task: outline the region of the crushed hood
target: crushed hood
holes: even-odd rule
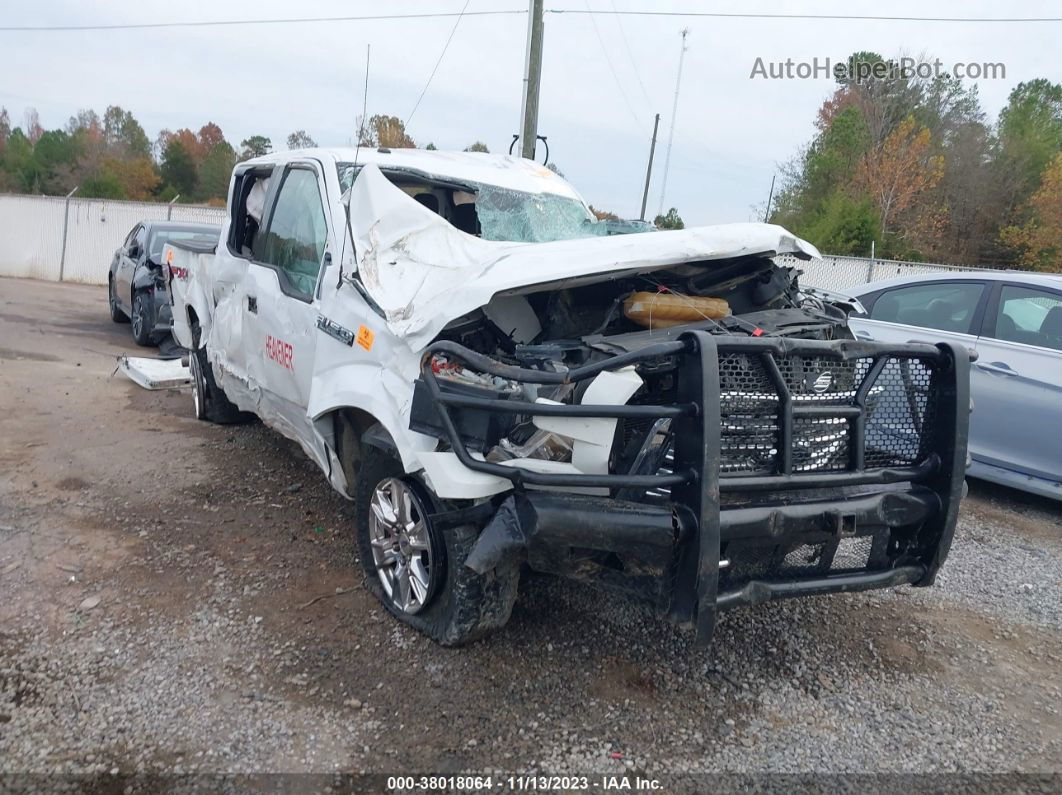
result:
[[[359,278],[371,297],[383,311],[389,327],[415,350],[425,347],[450,321],[487,304],[497,294],[607,273],[626,274],[647,272],[691,261],[723,260],[752,255],[792,254],[803,259],[821,256],[815,247],[774,224],[746,223],[537,243],[489,241],[464,233],[393,185],[375,164],[363,167],[350,191],[349,214],[356,252]]]

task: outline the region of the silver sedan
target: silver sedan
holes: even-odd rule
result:
[[[971,389],[974,405],[969,446],[972,459],[969,475],[1062,500],[1062,276],[1010,271],[970,271],[906,277],[871,283],[849,292],[860,300],[866,312],[851,315],[850,327],[858,339],[892,342],[925,341],[958,341],[977,351],[979,359],[971,369]]]

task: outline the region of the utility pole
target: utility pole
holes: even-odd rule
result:
[[[674,131],[677,113],[677,108],[685,53],[687,49],[686,40],[690,29],[684,28],[681,32],[681,45],[679,65],[673,102],[672,114],[666,151],[660,201],[659,214],[663,215],[670,158],[672,149]]]
[[[523,158],[534,159],[537,139],[539,98],[541,79],[543,39],[544,28],[543,19],[543,0],[529,0],[529,11],[527,45],[526,51],[520,129],[520,153]]]
[[[660,119],[660,115],[658,112],[655,117],[648,163],[639,219],[644,221],[647,201],[650,184],[651,174],[654,158],[658,127]]]

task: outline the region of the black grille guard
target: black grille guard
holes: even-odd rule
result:
[[[721,513],[720,494],[919,482],[938,494],[941,509],[934,520],[940,533],[932,559],[924,562],[924,576],[914,577],[920,585],[930,584],[948,552],[962,494],[968,435],[970,350],[958,344],[886,343],[852,340],[826,341],[783,338],[722,337],[694,329],[674,340],[655,344],[564,372],[553,372],[508,365],[448,340],[431,344],[421,359],[421,375],[433,399],[446,437],[459,461],[469,469],[508,479],[518,491],[524,486],[671,489],[671,502],[696,528],[677,571],[671,615],[681,621],[695,621],[700,637],[712,637],[717,609]],[[569,474],[536,472],[472,457],[462,440],[450,408],[471,408],[519,415],[614,418],[671,418],[674,441],[674,466],[672,474]],[[473,370],[522,383],[561,384],[584,381],[609,371],[664,357],[677,357],[677,400],[671,405],[618,405],[546,404],[445,393],[432,367],[433,356],[440,354],[463,363]],[[779,449],[777,471],[769,474],[720,473],[721,425],[720,357],[740,353],[761,362],[778,396]],[[867,397],[890,360],[917,360],[932,368],[933,422],[924,430],[912,404],[910,418],[924,437],[923,456],[906,466],[867,466],[866,443]],[[869,368],[849,402],[833,406],[799,405],[779,368],[777,359],[795,356],[819,357],[835,361],[870,360]],[[795,426],[800,419],[840,417],[848,422],[848,462],[845,471],[796,471],[792,453]]]
[[[917,359],[931,364],[940,375],[953,371],[957,359],[968,362],[970,353],[960,346],[913,343],[897,345],[877,342],[797,340],[778,338],[719,338],[702,331],[691,331],[676,341],[659,343],[565,372],[553,372],[508,365],[448,340],[429,345],[422,358],[421,375],[437,407],[447,440],[461,463],[470,469],[511,480],[514,485],[615,488],[671,488],[705,481],[702,458],[677,455],[674,475],[562,474],[537,472],[476,459],[466,449],[449,408],[471,408],[510,414],[567,417],[674,419],[686,431],[696,431],[711,450],[719,450],[719,356],[730,353],[750,354],[763,364],[779,397],[779,473],[771,475],[717,474],[722,492],[762,491],[922,481],[941,467],[940,455],[930,454],[909,466],[867,468],[865,456],[866,399],[890,359]],[[666,356],[679,356],[687,360],[679,363],[679,399],[674,405],[559,405],[495,399],[444,392],[430,363],[435,354],[443,354],[481,372],[519,382],[557,385],[589,380],[601,373]],[[834,406],[798,405],[782,375],[775,357],[813,356],[840,360],[871,359],[873,363],[850,403]],[[844,472],[795,472],[792,453],[795,421],[827,416],[848,419],[851,466]],[[948,385],[937,384],[937,397],[945,397]],[[689,433],[675,435],[688,439]]]

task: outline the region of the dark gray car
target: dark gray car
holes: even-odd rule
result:
[[[216,243],[220,234],[220,226],[205,224],[152,221],[143,221],[136,225],[116,251],[109,270],[109,307],[112,320],[119,323],[130,322],[134,339],[139,346],[155,345],[170,330],[172,321],[170,303],[161,262],[163,248],[167,242],[203,242]]]

